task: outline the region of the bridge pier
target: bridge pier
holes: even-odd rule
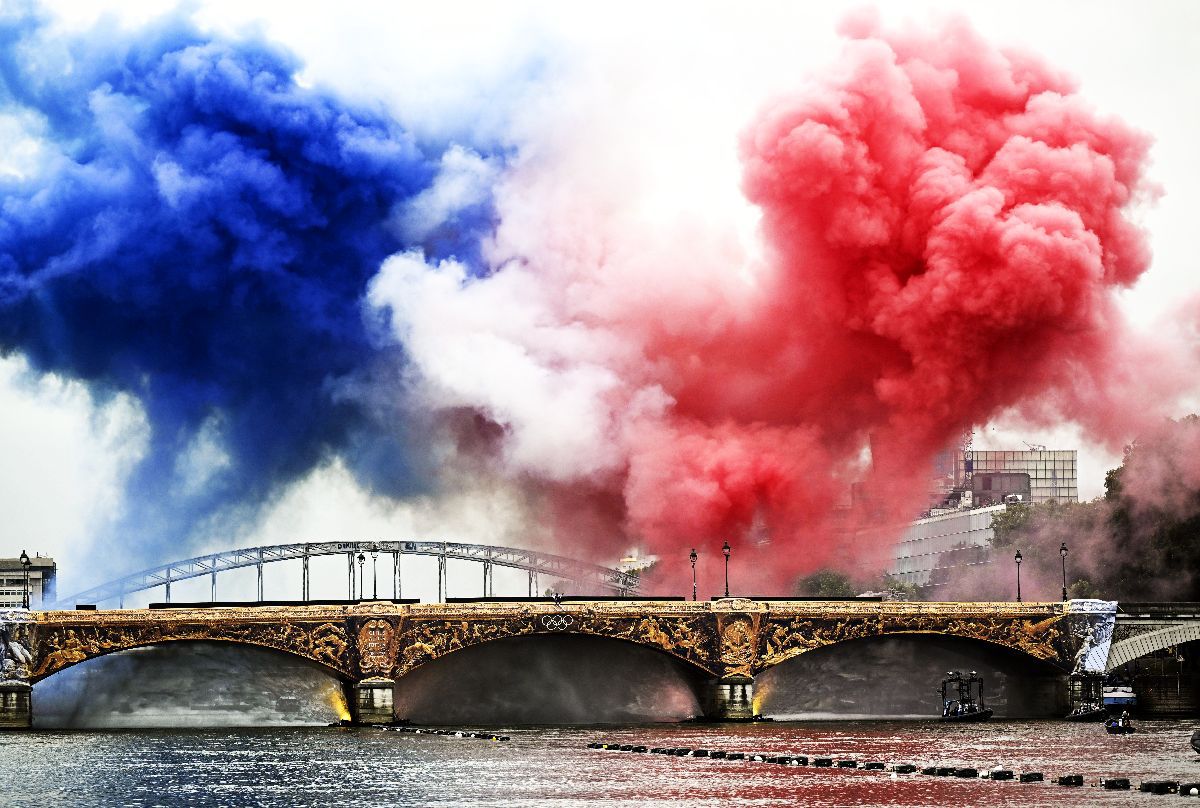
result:
[[[712,721],[736,722],[754,720],[753,693],[753,677],[742,675],[733,675],[714,680],[709,683],[704,706],[705,718]]]
[[[395,680],[389,678],[373,677],[356,682],[351,686],[352,696],[350,700],[354,724],[395,724],[394,705]]]
[[[29,729],[32,725],[32,689],[30,685],[22,682],[7,681],[0,683],[0,730],[10,730]]]

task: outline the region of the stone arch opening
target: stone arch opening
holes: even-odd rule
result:
[[[1061,716],[1070,710],[1066,697],[1066,672],[1053,664],[987,641],[933,633],[895,633],[844,641],[800,654],[763,671],[756,678],[756,709],[764,715],[775,717],[842,718],[853,717],[935,717],[940,713],[937,690],[947,670],[978,671],[985,681],[985,700],[998,716]]]
[[[500,638],[460,649],[419,665],[396,682],[396,714],[417,724],[587,724],[676,721],[702,714],[702,691],[713,675],[662,650],[634,642],[579,633],[556,633]]]
[[[35,728],[211,727],[218,726],[322,725],[350,717],[340,674],[313,660],[270,647],[222,640],[175,640],[119,650],[81,660],[39,679],[33,688]]]

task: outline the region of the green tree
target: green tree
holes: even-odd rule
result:
[[[844,574],[831,570],[822,570],[802,578],[797,583],[795,591],[797,595],[813,597],[851,597],[858,593],[849,578]]]

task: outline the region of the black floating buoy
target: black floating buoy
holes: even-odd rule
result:
[[[1083,775],[1078,774],[1077,774],[1059,776],[1056,781],[1058,785],[1065,786],[1083,786]]]
[[[858,768],[858,762],[854,760],[838,760],[837,763],[837,767],[842,768]]]
[[[1107,790],[1129,790],[1131,786],[1129,778],[1102,778],[1101,783],[1102,787]]]
[[[638,745],[633,747],[631,751],[638,753],[644,753],[648,752],[648,748],[643,745]]]
[[[935,775],[940,777],[947,776],[953,776],[955,772],[955,767],[935,767]]]
[[[763,762],[766,758],[762,755],[755,754],[747,758],[752,761],[759,762]]]
[[[1186,783],[1181,783],[1178,787],[1178,792],[1180,796],[1200,796],[1200,782],[1188,782]]]
[[[885,764],[881,762],[868,762],[863,764],[862,768],[865,770],[885,770]]]
[[[1165,794],[1177,793],[1179,784],[1177,781],[1143,781],[1138,789],[1142,792],[1146,792],[1160,795]]]
[[[818,767],[833,767],[833,762],[832,758],[814,758],[812,761],[812,765]]]
[[[976,768],[966,767],[963,767],[954,769],[954,776],[961,778],[978,778],[979,774],[978,770]]]
[[[1028,772],[1019,774],[1019,782],[1023,783],[1038,782],[1042,782],[1044,778],[1042,773],[1038,772]]]
[[[726,759],[731,760],[745,760],[745,753],[737,752],[731,752],[726,754]]]
[[[718,750],[714,750],[710,752],[709,757],[712,758],[723,759],[727,757],[727,753],[724,751]]]
[[[619,751],[633,751],[633,745],[629,744],[624,744],[619,746]]]
[[[603,747],[599,742],[592,742],[587,744],[587,748],[596,749]]]
[[[1005,781],[1014,780],[1014,773],[1012,770],[998,769],[993,769],[988,772],[988,777],[992,780]]]
[[[937,768],[931,766],[929,767],[923,767],[921,770],[921,774],[926,775],[937,775]]]
[[[703,749],[695,749],[691,754],[696,757],[709,757],[709,750]]]
[[[809,764],[809,756],[800,755],[798,756],[794,756],[793,759],[795,765],[806,766]]]
[[[792,759],[788,756],[776,756],[768,758],[767,762],[780,765],[790,765]]]
[[[918,769],[915,765],[904,763],[902,764],[894,764],[889,767],[891,771],[900,774],[908,774],[915,773]]]
[[[692,750],[687,748],[677,748],[673,751],[676,756],[686,756],[690,754]]]

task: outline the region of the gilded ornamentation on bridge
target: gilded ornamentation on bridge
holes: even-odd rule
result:
[[[390,672],[395,656],[394,641],[394,631],[390,622],[384,619],[374,618],[363,624],[358,633],[358,645],[361,671],[365,674],[378,674]]]
[[[642,609],[632,612],[628,610],[618,616],[603,608],[565,606],[548,613],[536,613],[534,606],[524,605],[502,612],[499,608],[487,615],[472,611],[441,619],[418,617],[409,620],[399,636],[400,651],[395,672],[398,677],[427,662],[463,648],[502,638],[551,633],[585,634],[624,640],[656,648],[683,659],[709,672],[716,672],[719,667],[714,660],[715,640],[702,615],[646,615]]]
[[[716,677],[753,676],[764,669],[811,650],[856,639],[918,633],[957,636],[1004,646],[1069,670],[1097,648],[1098,622],[1104,615],[1062,604],[855,602],[790,602],[729,599],[709,603],[680,601],[526,603],[396,604],[377,602],[345,606],[303,606],[22,613],[10,620],[0,613],[0,659],[4,676],[37,680],[80,661],[114,651],[180,640],[228,641],[274,648],[323,664],[348,680],[376,677],[399,678],[423,664],[467,647],[509,637],[557,634],[587,635],[627,641],[662,651]]]
[[[753,625],[750,619],[745,617],[739,617],[725,622],[721,630],[721,647],[720,660],[723,668],[722,676],[751,676],[756,654]]]
[[[894,634],[916,633],[949,635],[989,642],[1014,649],[1043,660],[1061,661],[1067,648],[1058,625],[1063,619],[1062,612],[1035,611],[1022,607],[1016,609],[990,604],[987,610],[977,608],[980,604],[929,604],[925,603],[849,604],[857,614],[846,614],[841,603],[807,605],[796,610],[802,613],[787,617],[767,616],[760,631],[760,652],[757,668],[762,669],[811,650],[850,640]]]
[[[71,617],[55,622],[37,625],[36,660],[32,673],[33,679],[39,679],[86,659],[119,650],[181,640],[227,641],[268,647],[305,657],[345,674],[352,672],[350,641],[342,621],[301,622],[278,618],[271,620],[259,610],[197,610],[143,612],[127,611],[92,613],[61,613]],[[248,611],[255,619],[244,619]]]

